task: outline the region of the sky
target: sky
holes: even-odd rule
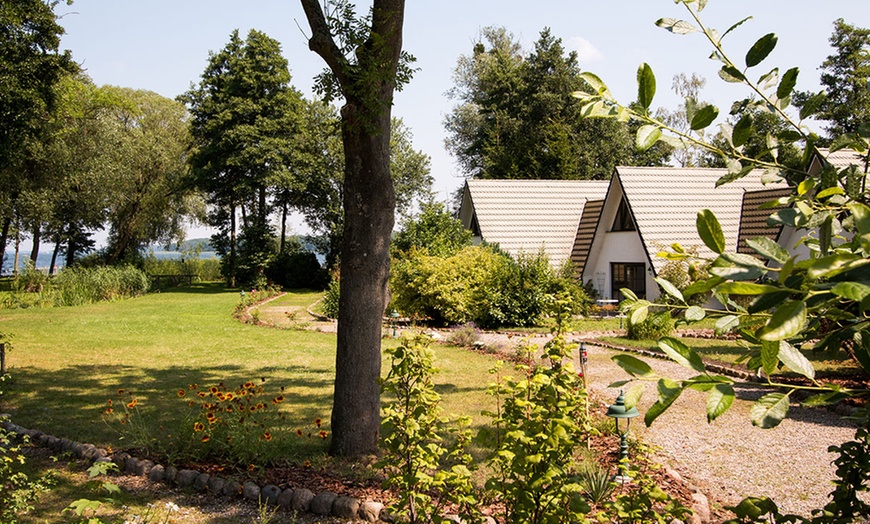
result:
[[[535,2],[515,0],[407,0],[403,47],[417,58],[414,79],[396,96],[392,115],[402,118],[413,134],[414,147],[430,156],[437,198],[444,200],[463,183],[462,173],[444,147],[444,119],[456,103],[445,95],[453,85],[453,71],[460,55],[470,54],[484,26],[503,26],[518,37],[528,52],[546,26],[570,50],[578,51],[580,68],[602,77],[620,102],[629,103],[636,98],[636,71],[641,62],[649,63],[657,77],[658,91],[653,107],[675,108],[679,102],[670,90],[673,75],[698,73],[708,81],[701,98],[717,105],[726,114],[731,102],[748,94],[718,79],[716,62],[708,59],[711,49],[701,34],[674,35],[654,25],[660,17],[688,18],[686,9],[672,0],[539,0]],[[254,28],[279,41],[290,66],[293,85],[307,97],[313,97],[312,78],[325,68],[322,59],[307,48],[308,25],[298,0],[77,0],[71,5],[62,2],[55,8],[66,31],[60,47],[69,49],[95,83],[150,90],[174,98],[199,81],[210,53],[224,48],[234,28],[244,35]],[[701,16],[706,25],[723,31],[746,16],[754,17],[725,38],[725,48],[734,59],[741,59],[754,41],[771,31],[779,35],[778,47],[758,69],[755,78],[777,65],[782,71],[795,66],[801,68],[797,89],[818,90],[819,65],[832,51],[828,42],[836,18],[861,27],[870,27],[870,9],[866,0],[711,0]]]

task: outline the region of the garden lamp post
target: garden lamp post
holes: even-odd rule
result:
[[[394,308],[390,314],[390,317],[392,325],[393,330],[392,331],[392,337],[395,338],[397,337],[397,326],[398,320],[400,316],[398,312],[397,312]]]
[[[617,433],[620,435],[620,450],[618,468],[618,473],[614,480],[621,483],[625,483],[628,478],[626,475],[626,468],[628,461],[628,452],[627,437],[630,427],[631,419],[640,415],[636,407],[626,408],[623,392],[621,390],[614,404],[608,406],[607,416],[614,419]],[[626,420],[624,430],[621,429],[620,419]]]

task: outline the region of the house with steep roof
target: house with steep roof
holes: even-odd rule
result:
[[[766,215],[757,211],[757,204],[787,193],[788,189],[784,182],[764,184],[760,172],[754,172],[738,180],[716,187],[716,181],[728,172],[724,169],[656,167],[617,167],[596,217],[583,217],[587,231],[577,231],[577,246],[588,243],[587,247],[575,248],[576,262],[582,269],[581,282],[590,283],[603,299],[622,300],[621,288],[631,289],[637,296],[655,300],[661,295],[654,278],[667,261],[655,255],[675,242],[686,248],[697,249],[700,256],[713,258],[714,254],[704,245],[697,232],[696,223],[698,210],[709,209],[716,215],[722,227],[726,242],[726,250],[733,252],[740,250],[741,224],[745,220],[767,228]],[[769,228],[759,232],[774,238],[779,232],[778,228]],[[587,232],[594,219],[594,230]],[[596,206],[587,206],[590,211]]]
[[[601,201],[605,196],[609,182],[604,181],[550,180],[491,180],[471,179],[466,181],[458,217],[466,228],[472,231],[476,243],[485,242],[497,245],[504,251],[512,255],[546,253],[552,267],[559,267],[572,257],[577,231],[586,207],[590,201]]]

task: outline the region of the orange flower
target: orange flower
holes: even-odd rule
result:
[[[252,382],[248,381],[242,386],[245,388],[249,389],[254,387],[254,385]]]
[[[108,408],[105,410],[105,414],[110,414],[114,411],[113,408]]]
[[[248,471],[254,471],[256,468],[257,467],[253,464],[249,464],[247,468]]]
[[[322,420],[320,418],[316,418],[314,422],[315,426],[319,428],[322,424]]]
[[[131,409],[135,407],[138,403],[138,399],[134,398],[125,406],[130,409]]]
[[[205,398],[206,394],[205,392],[200,391],[199,393],[198,391],[198,396],[201,398]]]
[[[321,430],[319,433],[320,438],[322,439],[326,439],[328,435],[327,431]]]
[[[231,391],[224,396],[224,400],[228,401],[232,401],[235,397],[233,393]]]
[[[177,391],[177,396],[180,397],[180,398],[185,396],[186,395],[186,391],[182,388]]]
[[[257,410],[262,410],[266,408],[265,404],[261,403],[259,403],[255,406]]]
[[[279,395],[272,400],[272,403],[277,405],[278,404],[284,401],[284,397],[283,395]]]
[[[270,432],[266,431],[263,435],[264,440],[269,441],[273,440],[272,439],[272,436]]]
[[[204,430],[204,425],[200,422],[196,422],[194,425],[194,430],[195,432],[199,432]]]
[[[211,439],[210,438],[208,435],[204,435],[201,440],[203,441],[201,442],[207,442]]]
[[[212,394],[214,394],[218,392],[218,388],[215,386],[211,386],[209,390]]]
[[[213,412],[209,412],[206,416],[207,420],[211,423],[214,423],[216,419],[216,418]]]
[[[226,405],[225,411],[229,413],[233,412],[233,407],[232,405],[228,405],[227,407]]]
[[[222,392],[218,392],[216,395],[216,396],[219,401],[223,401],[225,400],[225,396]]]
[[[303,435],[303,431],[301,429],[297,429],[296,432],[297,436],[302,437]]]
[[[311,464],[309,460],[306,460],[304,463],[304,467],[306,467],[307,468],[311,466]]]
[[[195,383],[190,385],[189,384],[189,389],[192,390],[199,388],[197,387],[199,386]]]
[[[120,395],[124,394],[125,391],[124,388],[121,388],[117,390],[118,395]]]

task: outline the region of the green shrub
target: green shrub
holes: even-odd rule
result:
[[[338,318],[339,310],[339,305],[340,283],[338,275],[336,274],[327,287],[326,293],[321,303],[321,310],[322,314],[329,318],[336,319]]]
[[[314,253],[300,250],[300,251],[280,253],[271,261],[265,273],[269,281],[286,289],[323,289],[329,282],[328,272],[322,268]]]
[[[627,338],[634,340],[655,340],[672,335],[674,328],[674,322],[669,311],[662,311],[660,312],[651,312],[640,322],[635,324],[629,321],[627,327]]]
[[[25,262],[25,269],[14,279],[13,284],[15,291],[26,293],[39,293],[50,287],[50,279],[48,275],[36,268],[31,260],[28,258]]]
[[[203,282],[210,282],[222,280],[220,269],[220,259],[216,257],[206,258],[199,258],[198,252],[190,254],[183,252],[181,258],[158,258],[152,254],[146,255],[143,262],[143,270],[149,275],[194,275],[195,280]]]
[[[469,246],[448,257],[440,257],[417,254],[411,258],[394,261],[391,283],[394,306],[408,316],[429,319],[437,324],[461,324],[473,322],[484,328],[537,325],[541,322],[547,307],[547,296],[554,295],[572,296],[572,304],[579,304],[574,313],[585,310],[592,302],[581,287],[571,278],[553,270],[544,254],[530,255],[521,254],[516,260],[490,246]]]

